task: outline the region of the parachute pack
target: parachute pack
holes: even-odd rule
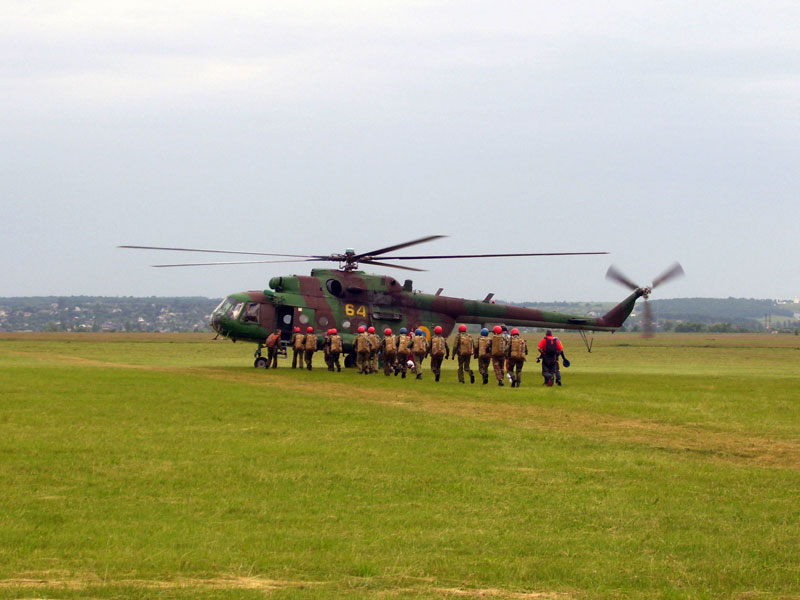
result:
[[[445,341],[443,337],[437,335],[432,338],[431,343],[431,356],[438,357],[445,356],[446,352]]]
[[[389,335],[384,338],[385,343],[384,344],[385,352],[388,354],[396,354],[396,349],[395,338],[393,335]]]
[[[333,335],[330,339],[330,352],[337,352],[342,353],[342,340],[341,336],[337,335]]]
[[[310,333],[305,335],[305,350],[307,351],[311,350],[312,351],[317,351],[317,337],[312,333]]]
[[[295,350],[302,350],[304,347],[304,335],[297,333],[294,335],[293,348]]]
[[[414,353],[419,354],[424,354],[427,350],[427,338],[423,335],[416,335],[413,339],[413,349]]]
[[[483,358],[487,359],[491,357],[491,339],[487,337],[482,336],[479,340],[478,347],[479,345],[479,358]]]
[[[511,344],[510,357],[514,359],[525,359],[525,342],[522,338],[518,336],[511,337]]]
[[[370,349],[370,345],[366,335],[364,334],[358,334],[356,337],[356,353],[368,353]]]
[[[503,358],[505,355],[505,341],[502,335],[496,334],[492,337],[491,344],[491,354],[493,358]]]
[[[474,346],[473,341],[471,337],[465,333],[460,333],[458,340],[458,351],[461,356],[471,356],[474,350]]]

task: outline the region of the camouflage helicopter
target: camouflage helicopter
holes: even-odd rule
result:
[[[388,261],[608,254],[605,252],[568,252],[398,256],[386,256],[387,253],[446,236],[433,235],[359,254],[349,248],[342,254],[306,255],[126,245],[121,248],[281,257],[282,260],[261,260],[159,264],[153,267],[172,267],[290,262],[338,262],[338,269],[312,269],[310,275],[275,276],[269,280],[269,289],[236,293],[226,296],[211,314],[210,326],[219,335],[232,340],[257,343],[254,366],[263,367],[267,363],[261,351],[269,334],[279,329],[284,350],[295,326],[305,332],[311,326],[320,341],[328,329],[336,328],[343,338],[346,367],[354,365],[353,340],[359,327],[374,327],[378,332],[390,327],[396,334],[403,327],[410,331],[421,329],[428,338],[435,325],[440,325],[446,337],[457,323],[484,325],[490,323],[516,326],[579,330],[589,352],[592,348],[586,332],[616,331],[631,313],[638,297],[647,299],[655,286],[683,272],[677,263],[661,275],[648,287],[638,287],[612,266],[606,276],[634,289],[632,293],[601,317],[592,318],[495,303],[490,293],[482,300],[471,300],[441,295],[442,288],[432,295],[415,291],[411,280],[407,279],[401,284],[394,277],[366,273],[357,269],[361,264],[415,271],[422,269],[383,262]],[[647,304],[645,319],[650,315]]]

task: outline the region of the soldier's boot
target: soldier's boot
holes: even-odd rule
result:
[[[438,382],[439,382],[440,378],[440,374],[438,373],[436,373],[435,376],[435,381]]]
[[[516,381],[512,374],[509,377],[512,389],[516,387]]]
[[[500,386],[504,386],[504,384],[502,380],[503,379],[499,379],[498,381],[498,385]]]
[[[307,365],[307,370],[311,371],[312,369],[312,365],[310,364]]]
[[[341,367],[339,366],[337,366],[337,372],[341,372]]]
[[[488,384],[488,374],[484,374],[483,377],[483,385]]]
[[[561,380],[560,378],[556,380],[556,384],[559,386],[563,385],[562,384]]]
[[[422,375],[421,374],[417,374],[416,377],[417,380],[421,380],[422,379]]]
[[[401,374],[401,378],[406,378],[406,372],[402,372]]]
[[[475,382],[475,377],[473,373],[471,372],[470,371],[470,376],[471,384],[474,384]]]

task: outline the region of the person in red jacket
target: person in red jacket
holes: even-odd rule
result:
[[[553,386],[557,365],[558,356],[563,352],[563,345],[559,339],[554,337],[551,330],[548,329],[543,339],[539,342],[538,347],[540,355],[539,360],[542,364],[542,373],[544,380],[544,385]]]

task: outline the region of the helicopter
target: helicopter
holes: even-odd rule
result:
[[[370,274],[358,269],[360,264],[422,272],[419,268],[389,263],[384,261],[468,259],[537,256],[567,256],[608,254],[608,252],[558,252],[393,256],[386,253],[445,237],[439,234],[425,237],[366,252],[357,253],[349,248],[343,253],[324,255],[303,255],[188,248],[124,245],[119,248],[277,257],[281,259],[161,264],[152,267],[177,267],[290,262],[337,262],[338,268],[313,268],[309,275],[274,276],[269,280],[268,289],[230,294],[212,311],[209,325],[218,335],[232,340],[256,343],[254,367],[266,367],[266,359],[260,355],[270,334],[280,330],[283,354],[294,329],[300,327],[304,333],[311,328],[320,342],[328,329],[336,328],[343,339],[346,367],[355,365],[353,342],[359,327],[374,327],[378,331],[405,328],[410,332],[420,328],[429,339],[434,326],[441,326],[445,337],[451,333],[456,323],[485,325],[490,323],[516,326],[578,330],[589,352],[592,345],[586,332],[617,330],[632,312],[637,300],[643,296],[646,302],[654,287],[684,273],[677,262],[646,287],[637,286],[612,265],[606,276],[631,288],[633,292],[601,317],[580,316],[496,303],[491,293],[481,300],[443,296],[441,287],[434,295],[413,290],[413,281],[407,278],[402,284],[391,276]],[[646,303],[645,318],[653,318]]]

